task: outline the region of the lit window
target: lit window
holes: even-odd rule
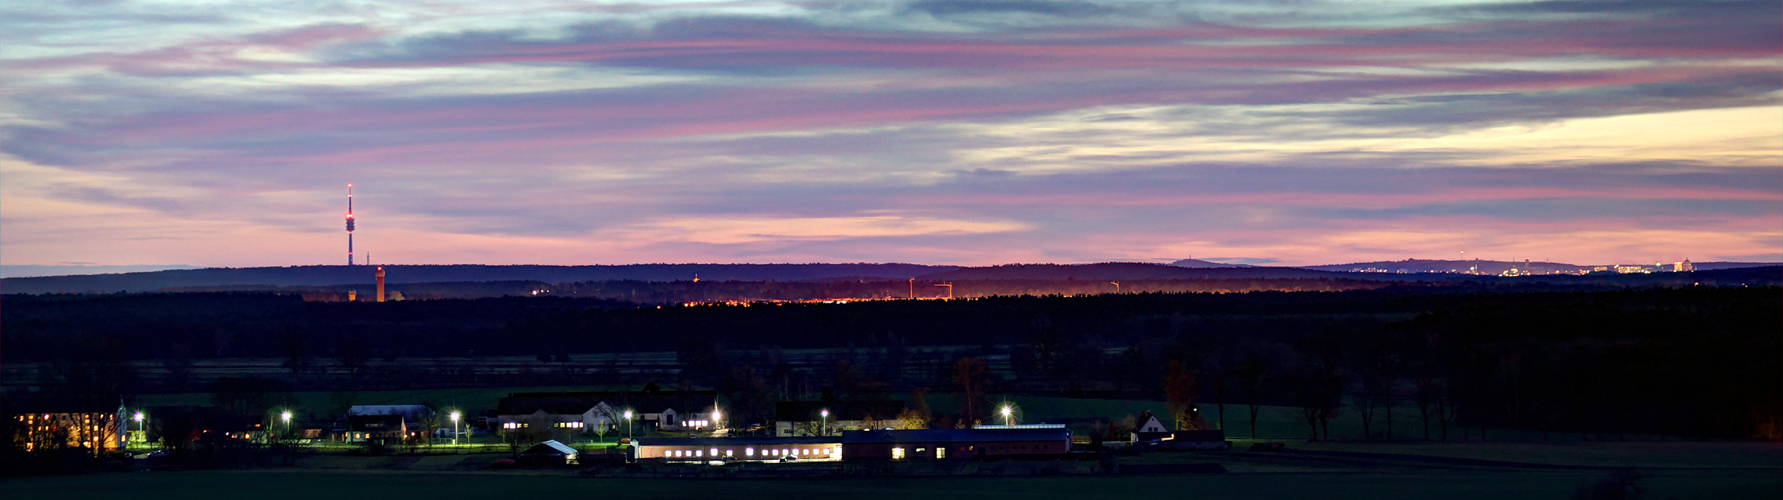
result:
[[[752,447],[748,447],[745,451],[746,456],[754,456],[755,452],[755,451]]]
[[[905,458],[905,452],[904,448],[898,447],[894,447],[892,450],[892,459],[896,460],[900,460]]]
[[[733,455],[733,451],[735,450],[727,449],[724,452],[724,456],[726,457],[730,457]]]
[[[704,452],[697,450],[695,451],[694,452],[694,456],[697,457],[702,457]]]
[[[937,448],[936,453],[936,459],[944,459],[946,456],[946,448]]]
[[[719,452],[717,448],[711,448],[710,451],[710,456],[717,457]]]

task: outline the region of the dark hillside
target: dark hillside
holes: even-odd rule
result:
[[[476,265],[385,265],[388,283],[504,281],[535,281],[553,283],[614,280],[661,281],[692,280],[697,274],[702,280],[782,281],[864,276],[882,278],[901,278],[955,269],[951,266],[932,266],[909,264],[635,264],[604,266]],[[0,280],[0,291],[7,293],[29,293],[147,291],[175,288],[251,285],[278,286],[309,286],[367,284],[373,283],[373,266],[294,266],[255,268],[221,268],[75,276],[8,278]]]

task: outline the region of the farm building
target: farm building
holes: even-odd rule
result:
[[[548,440],[522,451],[519,455],[523,462],[534,465],[567,465],[576,463],[579,455],[579,450],[555,440]]]
[[[844,460],[957,460],[1005,457],[1064,455],[1070,452],[1070,432],[1062,425],[1034,424],[1036,425],[986,426],[970,429],[871,430],[848,432],[843,435]]]
[[[840,461],[843,453],[842,441],[834,437],[739,437],[735,438],[671,438],[641,439],[635,442],[637,447],[637,460],[658,460],[670,462],[702,462],[712,460],[741,461],[778,461],[784,458],[799,461]]]
[[[1070,451],[1069,432],[1064,426],[1040,424],[951,430],[893,430],[889,429],[849,431],[836,436],[706,438],[668,438],[639,440],[637,459],[673,462],[736,461],[846,461],[873,460],[964,460],[999,457],[1063,455]]]
[[[1190,430],[1173,432],[1168,439],[1161,440],[1161,444],[1175,449],[1188,450],[1223,450],[1231,448],[1222,430]]]

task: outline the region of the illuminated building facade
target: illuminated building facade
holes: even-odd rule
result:
[[[96,451],[111,450],[121,448],[127,435],[125,410],[121,404],[113,410],[96,405],[71,404],[64,402],[37,402],[11,405],[17,410],[35,410],[30,412],[14,413],[11,417],[20,425],[20,434],[15,437],[21,447],[27,451],[62,448],[86,448]]]

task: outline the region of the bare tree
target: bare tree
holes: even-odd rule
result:
[[[366,368],[366,353],[362,342],[356,337],[349,336],[336,347],[336,355],[338,363],[343,371],[353,378],[357,378]]]
[[[1338,415],[1342,404],[1343,384],[1339,374],[1336,370],[1323,364],[1311,364],[1298,370],[1287,378],[1297,405],[1301,408],[1303,421],[1311,428],[1312,440],[1318,440],[1321,428],[1324,432],[1325,438],[1329,439],[1329,420]]]
[[[307,336],[295,330],[287,330],[282,337],[281,354],[283,361],[282,367],[289,369],[294,374],[298,374],[308,370],[310,365],[309,344]]]
[[[962,389],[963,400],[961,420],[968,428],[972,423],[980,421],[983,409],[979,404],[979,400],[983,397],[988,370],[985,363],[982,359],[974,357],[961,357],[952,364],[952,374],[953,382]]]
[[[598,421],[594,426],[593,430],[602,443],[604,443],[604,434],[615,429],[617,423],[622,418],[622,414],[615,408],[607,404],[603,401],[596,405],[593,410],[594,414]]]
[[[183,343],[175,343],[169,346],[170,356],[161,360],[162,366],[167,375],[166,383],[175,392],[184,392],[189,384],[193,370],[193,365],[190,348]]]
[[[1363,439],[1373,439],[1372,424],[1377,411],[1376,397],[1365,383],[1360,390],[1349,399],[1349,404],[1361,420],[1363,425]]]
[[[1214,365],[1210,367],[1205,366],[1202,372],[1209,388],[1211,389],[1218,414],[1218,429],[1225,430],[1226,403],[1227,391],[1233,377],[1230,371],[1223,366]]]
[[[1262,401],[1260,396],[1260,390],[1267,374],[1267,364],[1261,357],[1254,355],[1242,361],[1232,375],[1246,388],[1246,402],[1249,412],[1250,439],[1256,439],[1256,426]]]
[[[1177,430],[1198,430],[1201,426],[1195,421],[1199,420],[1194,407],[1197,390],[1194,374],[1180,361],[1169,361],[1165,381],[1165,391],[1168,411],[1170,412]]]
[[[1413,391],[1412,398],[1417,407],[1425,441],[1431,439],[1430,423],[1436,409],[1438,390],[1435,377],[1427,375],[1421,375],[1413,378]]]
[[[1456,408],[1452,400],[1446,380],[1436,379],[1432,387],[1433,391],[1433,408],[1441,430],[1441,439],[1446,441],[1448,437],[1447,431],[1456,414]]]

